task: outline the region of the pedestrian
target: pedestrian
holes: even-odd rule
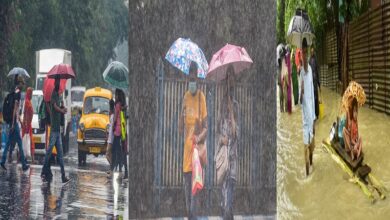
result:
[[[5,166],[5,164],[7,157],[7,153],[8,149],[11,145],[11,143],[17,143],[19,148],[20,155],[20,159],[22,164],[22,170],[24,171],[28,170],[30,166],[28,165],[26,160],[24,156],[22,141],[19,124],[18,121],[20,121],[19,114],[21,99],[21,92],[25,84],[23,77],[21,76],[16,75],[15,77],[15,81],[16,87],[14,91],[10,94],[9,93],[11,100],[11,116],[12,114],[10,125],[9,123],[10,128],[9,135],[6,146],[5,146],[0,164],[3,170],[7,170]]]
[[[113,172],[117,166],[119,166],[119,170],[121,173],[122,169],[122,165],[123,159],[122,153],[121,136],[121,112],[123,105],[124,102],[122,94],[122,90],[116,88],[115,93],[115,100],[114,115],[113,132],[114,136],[112,148],[112,159],[111,172]]]
[[[279,89],[279,102],[280,112],[285,112],[285,106],[286,108],[285,102],[284,85],[283,76],[286,71],[286,68],[283,68],[285,64],[284,59],[286,52],[285,46],[283,44],[279,44],[277,47],[277,64],[278,68],[277,73],[277,81]]]
[[[125,113],[127,110],[126,100],[124,92],[122,90],[121,94],[122,96],[122,100],[124,104],[122,107],[121,112],[121,129],[122,137],[121,141],[122,149],[122,165],[124,166],[125,172],[123,179],[126,180],[128,179],[128,175],[127,158],[127,152],[128,154],[127,147],[128,140],[127,131],[127,118]]]
[[[192,193],[192,161],[193,147],[194,141],[197,147],[199,143],[203,143],[206,139],[207,133],[207,114],[206,99],[204,93],[199,89],[197,87],[196,75],[197,69],[193,62],[190,67],[190,81],[188,85],[188,90],[185,94],[183,100],[182,108],[179,125],[179,132],[184,134],[184,144],[183,167],[183,172],[185,196],[186,207],[189,220],[190,219],[196,219],[196,205],[198,201],[198,194],[194,195]],[[195,135],[195,130],[200,131]],[[197,125],[201,128],[198,129],[196,125]]]
[[[303,131],[304,153],[305,157],[306,173],[307,177],[309,174],[309,169],[313,164],[313,153],[315,146],[315,133],[314,122],[316,118],[315,113],[314,99],[313,76],[311,67],[308,65],[307,52],[308,47],[307,43],[306,38],[303,38],[302,45],[302,54],[301,52],[303,66],[301,67],[300,72],[301,89],[300,94],[300,100],[302,107]]]
[[[315,109],[315,114],[317,119],[319,115],[319,97],[318,99],[319,93],[318,94],[319,90],[321,93],[320,87],[319,68],[316,56],[315,57],[315,53],[314,46],[311,46],[311,55],[309,63],[312,70],[312,74],[314,90]]]
[[[223,219],[233,219],[233,207],[234,189],[236,184],[237,174],[237,164],[238,156],[237,151],[239,140],[240,135],[239,128],[239,106],[237,101],[234,97],[234,87],[235,81],[234,70],[232,66],[229,66],[227,70],[226,89],[221,105],[221,109],[219,122],[218,126],[219,130],[219,139],[218,146],[228,146],[228,169],[223,181],[222,190],[222,197]]]
[[[67,109],[59,104],[61,103],[59,91],[60,83],[60,79],[56,77],[55,81],[55,85],[54,90],[51,96],[51,99],[49,104],[50,108],[50,124],[51,126],[50,131],[49,146],[46,152],[45,157],[44,163],[41,174],[41,177],[44,182],[50,182],[51,178],[51,169],[49,163],[50,163],[49,159],[51,158],[53,147],[56,146],[57,156],[57,161],[59,162],[61,170],[61,175],[62,183],[65,184],[69,183],[70,179],[66,177],[65,173],[63,157],[63,152],[61,136],[60,128],[61,120],[61,115],[67,114]]]
[[[30,87],[28,87],[26,91],[25,101],[24,108],[22,126],[22,136],[29,135],[30,139],[30,148],[32,163],[34,163],[34,154],[35,148],[32,136],[32,120],[34,112],[31,101],[32,97],[32,93],[33,89]]]
[[[110,106],[109,119],[110,120],[108,132],[107,146],[106,155],[107,161],[108,161],[110,166],[110,170],[108,172],[108,176],[111,177],[112,175],[111,169],[112,163],[112,146],[114,137],[113,133],[114,115],[114,108],[115,104],[113,99],[111,99],[109,103]]]

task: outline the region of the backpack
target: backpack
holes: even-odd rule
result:
[[[39,126],[41,130],[45,130],[45,126],[50,124],[50,113],[47,106],[48,103],[43,100],[42,100],[39,107],[38,114]]]
[[[3,103],[3,119],[7,124],[11,124],[12,122],[13,116],[14,104],[15,104],[14,100],[14,96],[15,92],[10,92],[6,97]]]
[[[126,133],[127,135],[126,127],[127,129],[126,122],[126,118],[125,113],[124,111],[120,111],[120,115],[121,127],[121,140],[124,141],[126,140]]]

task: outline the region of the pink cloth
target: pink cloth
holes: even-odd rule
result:
[[[116,116],[117,116],[115,120],[114,135],[118,137],[119,136],[121,136],[121,123],[120,119],[121,103],[119,102],[115,104],[115,112]]]

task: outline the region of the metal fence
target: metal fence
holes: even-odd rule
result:
[[[390,114],[390,84],[389,86],[390,78],[390,49],[390,3],[386,3],[376,9],[367,12],[352,22],[350,26],[349,37],[349,79],[359,82],[365,90],[367,97],[367,102],[370,107],[386,114]]]
[[[338,77],[338,71],[337,50],[337,41],[336,34],[334,29],[330,29],[327,33],[326,38],[326,59],[327,65],[323,67],[322,65],[320,70],[321,74],[322,85],[327,87],[333,90],[336,90],[339,78]]]

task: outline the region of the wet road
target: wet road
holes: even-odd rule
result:
[[[379,200],[373,205],[356,184],[349,182],[349,178],[321,145],[321,141],[329,135],[330,128],[339,112],[341,96],[323,87],[323,96],[325,104],[325,116],[316,123],[316,147],[314,151],[314,168],[312,174],[307,178],[305,174],[302,129],[302,114],[299,106],[291,115],[278,112],[277,127],[277,201],[278,205],[277,218],[282,219],[389,219],[390,213],[390,194],[385,201]],[[365,162],[371,166],[373,174],[383,183],[386,188],[390,190],[390,165],[389,161],[390,155],[390,139],[388,135],[390,130],[390,117],[366,107],[359,108],[359,131],[363,141],[363,151],[365,155]]]
[[[108,168],[108,163],[104,156],[95,157],[91,155],[87,157],[87,165],[82,167],[78,167],[77,160],[77,146],[73,137],[70,148],[70,152],[65,158],[65,168],[67,175],[72,179],[69,184],[62,186],[60,170],[58,166],[52,166],[52,171],[54,176],[53,181],[50,185],[43,184],[40,178],[40,173],[43,165],[31,165],[31,169],[26,172],[22,172],[20,164],[13,163],[6,165],[8,170],[0,173],[0,219],[92,219],[128,219],[128,190],[127,183],[118,180],[119,173],[115,173],[114,178],[110,180],[106,178],[106,172]]]

